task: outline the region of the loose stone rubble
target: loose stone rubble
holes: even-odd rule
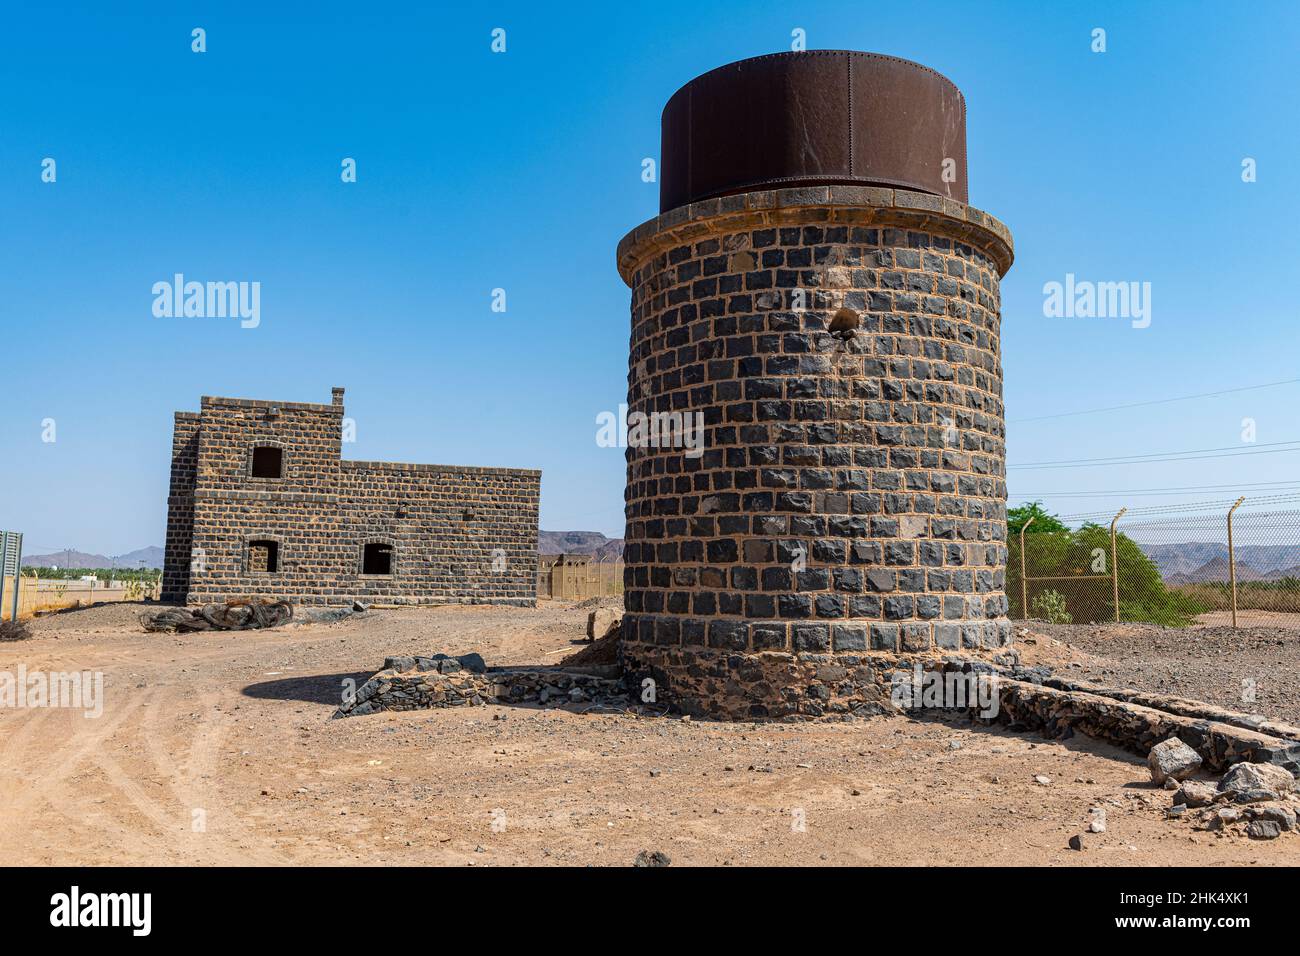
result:
[[[1148,756],[1148,764],[1153,782],[1157,784],[1164,784],[1169,779],[1182,780],[1194,773],[1202,764],[1200,754],[1175,737],[1161,742],[1152,748]]]
[[[1214,802],[1218,792],[1216,788],[1210,783],[1198,781],[1185,781],[1175,794],[1173,799],[1175,807],[1180,804],[1190,808],[1199,808],[1208,806]]]
[[[619,678],[611,669],[591,668],[563,670],[546,667],[487,667],[478,654],[455,657],[439,654],[432,657],[395,657],[386,659],[384,668],[363,684],[336,710],[334,717],[358,716],[384,710],[395,711],[461,706],[481,706],[486,704],[581,705],[584,710],[596,707],[621,709],[630,705]]]
[[[1254,840],[1273,840],[1285,832],[1297,832],[1297,814],[1300,810],[1300,794],[1296,794],[1296,778],[1291,772],[1277,765],[1242,762],[1233,765],[1216,786],[1206,781],[1185,781],[1175,794],[1168,814],[1172,819],[1188,816],[1188,809],[1198,809],[1199,813],[1189,815],[1198,829],[1213,831],[1222,836],[1241,833]]]
[[[1270,791],[1276,793],[1290,793],[1294,788],[1294,777],[1281,767],[1243,763],[1233,766],[1219,784],[1220,791],[1235,792]]]

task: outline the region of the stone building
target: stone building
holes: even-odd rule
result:
[[[162,599],[193,604],[255,595],[307,604],[342,604],[357,600],[382,604],[494,603],[532,606],[535,602],[540,471],[532,470],[342,460],[344,389],[335,388],[330,404],[289,403],[204,396],[198,413],[176,412],[175,417]]]
[[[660,215],[629,232],[617,249],[618,270],[632,290],[628,405],[632,411],[703,413],[707,440],[702,456],[674,447],[629,447],[627,452],[624,662],[629,673],[654,678],[664,698],[690,711],[733,717],[815,714],[858,707],[885,692],[878,667],[887,658],[957,651],[991,652],[1012,640],[1004,589],[1007,554],[999,283],[1013,261],[1012,237],[1004,224],[966,203],[965,104],[956,86],[924,66],[872,54],[817,50],[744,60],[700,76],[673,95],[663,113]]]

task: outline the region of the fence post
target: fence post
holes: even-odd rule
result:
[[[1032,514],[1022,527],[1019,533],[1021,552],[1022,592],[1022,620],[1029,620],[1029,608],[1027,598],[1027,579],[1024,535],[1029,525],[1033,523],[1034,518]]]
[[[8,547],[8,540],[9,536],[8,532],[0,531],[0,621],[3,621],[3,601],[6,587],[5,580],[5,567],[7,563]]]
[[[1228,553],[1231,600],[1232,628],[1237,629],[1237,593],[1232,518],[1234,512],[1245,500],[1245,496],[1241,496],[1230,509],[1227,515]]]
[[[1120,624],[1120,610],[1118,588],[1118,571],[1116,525],[1120,517],[1128,510],[1124,506],[1113,518],[1110,526],[1111,546],[1111,570],[1115,616],[1115,622]]]
[[[21,587],[21,563],[23,547],[23,539],[20,533],[17,537],[16,545],[16,554],[14,564],[14,577],[11,616],[11,620],[16,623],[19,617],[19,598]]]

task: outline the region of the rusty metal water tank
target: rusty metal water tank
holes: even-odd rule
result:
[[[967,202],[965,100],[955,85],[936,71],[904,59],[872,53],[827,50],[762,56],[724,65],[692,80],[672,95],[662,114],[660,212],[703,199],[749,191],[801,185],[857,184],[905,188]]]
[[[1013,261],[1011,235],[999,221],[967,204],[964,103],[956,87],[926,67],[875,54],[817,51],[755,58],[712,70],[681,88],[663,111],[661,214],[631,231],[618,245],[618,269],[632,290],[628,415],[644,425],[627,449],[625,607],[620,654],[631,677],[652,680],[659,700],[695,714],[726,718],[779,718],[889,709],[888,675],[903,662],[942,653],[994,654],[1012,639],[1005,594],[1006,502],[999,282]]]

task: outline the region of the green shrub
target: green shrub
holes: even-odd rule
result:
[[[1038,595],[1031,603],[1031,617],[1041,619],[1053,624],[1068,624],[1072,622],[1072,616],[1067,612],[1064,596],[1055,590],[1048,590]]]
[[[1068,606],[1071,623],[1099,623],[1115,621],[1114,586],[1110,579],[1112,554],[1109,528],[1089,523],[1076,530],[1058,527],[1061,523],[1034,505],[1035,520],[1024,536],[1024,565],[1029,579],[1030,608],[1027,615],[1022,600],[1020,539],[1017,533],[1010,536],[1006,586],[1012,617],[1048,617],[1037,610],[1039,599],[1053,592]],[[1165,585],[1156,566],[1133,540],[1121,533],[1116,535],[1115,556],[1118,563],[1119,615],[1121,621],[1154,623],[1175,628],[1189,625],[1210,606],[1192,594],[1170,591]],[[1035,597],[1036,588],[1049,582],[1037,582],[1034,578],[1056,578],[1049,583],[1053,590]],[[1028,516],[1025,509],[1016,509],[1019,527],[1023,527]]]

